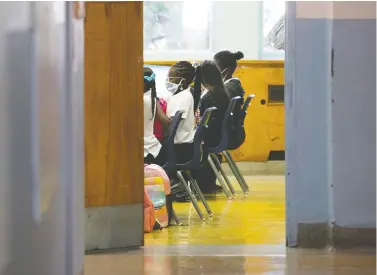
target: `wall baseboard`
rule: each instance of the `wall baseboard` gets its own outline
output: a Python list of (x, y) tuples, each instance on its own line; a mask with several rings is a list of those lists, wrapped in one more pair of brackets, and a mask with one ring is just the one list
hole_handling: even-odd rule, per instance
[(297, 247), (304, 248), (315, 248), (319, 249), (328, 246), (329, 242), (328, 225), (327, 223), (300, 223), (298, 226)]
[[(125, 249), (131, 247), (139, 247), (143, 245), (144, 234), (143, 229), (143, 204), (136, 204), (134, 205), (128, 205), (85, 208), (85, 252), (91, 252), (104, 250)], [(133, 223), (135, 220), (140, 222)]]
[(332, 245), (337, 248), (345, 248), (366, 247), (376, 247), (376, 228), (356, 228), (342, 227), (336, 226), (332, 228)]
[(340, 248), (344, 249), (349, 248), (376, 248), (376, 228), (352, 228), (335, 226), (331, 227), (326, 223), (300, 223), (298, 226), (297, 248), (311, 248), (320, 249), (329, 246), (336, 248)]

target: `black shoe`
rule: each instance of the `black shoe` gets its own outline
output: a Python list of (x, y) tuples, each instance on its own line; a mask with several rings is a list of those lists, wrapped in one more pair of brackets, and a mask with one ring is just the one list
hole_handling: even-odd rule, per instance
[(217, 186), (212, 189), (206, 190), (202, 190), (202, 193), (205, 195), (215, 195), (217, 193), (221, 193), (223, 190), (221, 186), (215, 185)]
[(180, 184), (174, 184), (176, 185), (172, 185), (171, 188), (171, 194), (176, 194), (185, 193), (185, 191), (184, 187)]
[(179, 202), (189, 202), (190, 200), (189, 195), (184, 192), (178, 192), (180, 193), (173, 194), (172, 197), (172, 201)]
[(162, 230), (163, 229), (158, 221), (156, 220), (154, 225), (153, 230)]
[(216, 192), (222, 192), (223, 190), (223, 188), (221, 186), (217, 185), (216, 186), (214, 190)]

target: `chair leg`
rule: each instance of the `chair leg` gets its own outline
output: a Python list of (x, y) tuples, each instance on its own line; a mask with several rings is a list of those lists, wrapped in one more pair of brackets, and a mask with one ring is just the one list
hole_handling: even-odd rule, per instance
[(235, 189), (233, 187), (230, 181), (222, 167), (221, 164), (218, 159), (215, 155), (211, 154), (211, 157), (215, 164), (225, 180), (230, 190), (234, 197), (236, 194)]
[(200, 218), (200, 219), (204, 221), (205, 219), (201, 210), (198, 204), (196, 199), (192, 193), (189, 189), (188, 185), (181, 172), (179, 171), (177, 171), (177, 174), (178, 178), (181, 182), (189, 196), (191, 201), (195, 208)]
[[(235, 170), (235, 166), (231, 163), (227, 157), (225, 157), (229, 166), (231, 168), (232, 172), (236, 178), (244, 194), (248, 194), (248, 189), (245, 187), (241, 177), (243, 176), (239, 174), (238, 175), (236, 168)], [(223, 155), (225, 156), (225, 154)]]
[(204, 206), (205, 207), (208, 214), (211, 218), (213, 215), (213, 214), (205, 198), (198, 185), (196, 180), (193, 177), (190, 171), (186, 171), (186, 173), (189, 179), (197, 193)]
[(224, 151), (223, 154), (227, 162), (233, 173), (240, 185), (240, 186), (245, 194), (249, 193), (248, 192), (248, 186), (244, 184), (246, 184), (246, 183), (242, 176), (239, 172), (236, 165), (228, 151)]
[(244, 193), (246, 194), (249, 192), (249, 188), (245, 180), (239, 170), (236, 164), (228, 151), (224, 151), (223, 154), (227, 162), (236, 178), (240, 185)]
[(208, 161), (212, 169), (215, 174), (217, 179), (218, 179), (225, 194), (228, 199), (232, 199), (232, 195), (231, 195), (226, 187), (226, 186), (215, 165), (211, 157), (209, 155), (208, 157)]
[(176, 214), (174, 210), (172, 212), (172, 216), (175, 221), (177, 226), (181, 226), (182, 224)]

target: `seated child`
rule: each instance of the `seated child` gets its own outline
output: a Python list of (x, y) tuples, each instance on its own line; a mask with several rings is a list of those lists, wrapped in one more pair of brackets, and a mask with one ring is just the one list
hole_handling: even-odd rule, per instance
[(156, 99), (156, 90), (155, 75), (153, 71), (149, 68), (144, 68), (144, 93), (143, 97), (144, 105), (144, 163), (150, 164), (151, 163), (162, 165), (166, 164), (166, 157), (163, 149), (161, 144), (154, 134), (154, 124), (156, 115), (161, 109)]
[[(182, 163), (191, 159), (193, 151), (193, 141), (195, 134), (196, 125), (195, 116), (195, 110), (197, 109), (200, 98), (201, 90), (201, 84), (200, 69), (195, 68), (190, 62), (184, 61), (180, 61), (172, 66), (169, 70), (168, 77), (166, 81), (167, 90), (172, 94), (168, 99), (167, 105), (166, 114), (157, 112), (158, 118), (164, 125), (167, 129), (170, 123), (170, 118), (178, 111), (183, 111), (182, 120), (179, 125), (174, 142), (177, 158), (177, 162)], [(193, 94), (192, 94), (190, 84), (195, 81)]]

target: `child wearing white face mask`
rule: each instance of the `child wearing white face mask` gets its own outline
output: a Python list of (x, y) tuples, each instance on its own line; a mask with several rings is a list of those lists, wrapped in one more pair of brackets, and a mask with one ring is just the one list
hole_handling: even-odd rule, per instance
[[(196, 68), (190, 63), (186, 61), (180, 61), (171, 67), (169, 71), (166, 83), (166, 88), (172, 95), (167, 100), (166, 118), (162, 119), (162, 121), (166, 127), (170, 124), (170, 117), (174, 116), (177, 111), (183, 111), (182, 120), (179, 125), (174, 142), (176, 151), (177, 161), (179, 163), (183, 163), (191, 160), (193, 151), (193, 141), (195, 134), (196, 125), (195, 114), (200, 99), (201, 89), (200, 69)], [(193, 92), (191, 90), (190, 84), (195, 81)]]
[[(175, 145), (176, 159), (177, 163), (185, 163), (191, 160), (193, 156), (194, 139), (196, 126), (195, 115), (195, 111), (198, 107), (201, 93), (201, 80), (200, 69), (195, 68), (192, 64), (186, 61), (182, 61), (177, 63), (170, 68), (166, 82), (166, 89), (172, 94), (167, 99), (166, 115), (160, 110), (162, 109), (157, 108), (157, 117), (167, 129), (170, 124), (170, 118), (174, 116), (177, 111), (183, 111), (182, 119), (177, 130), (176, 136), (174, 141)], [(179, 192), (171, 199), (178, 201), (189, 201), (186, 192)], [(195, 80), (194, 88), (193, 90), (190, 86)], [(173, 181), (176, 175), (169, 175)]]

